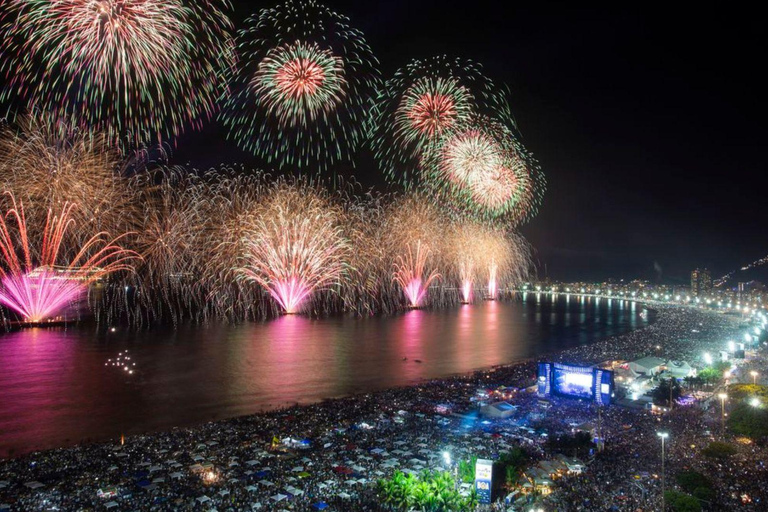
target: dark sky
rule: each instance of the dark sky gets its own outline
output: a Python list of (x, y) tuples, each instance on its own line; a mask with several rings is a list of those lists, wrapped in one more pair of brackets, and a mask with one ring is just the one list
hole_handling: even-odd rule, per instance
[[(327, 1), (363, 31), (381, 63), (385, 79), (413, 58), (444, 54), (472, 59), (483, 64), (487, 76), (510, 87), (512, 107), (527, 146), (538, 157), (549, 184), (539, 215), (521, 230), (536, 248), (542, 276), (545, 263), (551, 278), (565, 280), (639, 277), (684, 283), (694, 266), (709, 266), (716, 276), (768, 254), (764, 191), (766, 125), (765, 41), (761, 17), (731, 4), (697, 3), (691, 9), (665, 4), (615, 2), (608, 8), (529, 2), (475, 0), (458, 2), (406, 0), (366, 1)], [(201, 133), (186, 135), (181, 140), (171, 162), (207, 167), (221, 161), (253, 163), (249, 157), (224, 140), (219, 128), (212, 124)], [(365, 158), (355, 171), (356, 178), (365, 185), (383, 185), (383, 177)], [(235, 1), (236, 23), (262, 8), (273, 6), (277, 1), (240, 1)]]
[[(685, 283), (693, 266), (709, 266), (717, 276), (768, 253), (764, 200), (766, 95), (768, 84), (763, 75), (765, 41), (758, 17), (747, 12), (731, 12), (722, 4), (716, 9), (701, 3), (690, 9), (644, 3), (606, 8), (573, 7), (535, 2), (466, 1), (454, 4), (439, 1), (393, 0), (378, 2), (328, 2), (334, 9), (349, 16), (353, 24), (364, 31), (387, 77), (411, 58), (445, 54), (481, 61), (488, 76), (511, 87), (513, 109), (527, 146), (536, 154), (548, 179), (548, 188), (540, 214), (521, 230), (536, 248), (542, 275), (545, 262), (550, 277), (562, 280), (640, 277)], [(354, 173), (363, 184), (381, 183), (377, 170), (364, 163)], [(237, 19), (271, 3), (236, 2)], [(235, 161), (244, 155), (221, 146)], [(181, 147), (176, 157), (184, 160), (186, 153)]]

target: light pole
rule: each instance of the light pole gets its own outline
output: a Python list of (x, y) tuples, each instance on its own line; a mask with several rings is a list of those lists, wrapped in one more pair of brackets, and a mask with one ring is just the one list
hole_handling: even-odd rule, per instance
[(665, 441), (670, 435), (666, 432), (657, 432), (657, 434), (661, 439), (662, 443), (661, 445), (662, 449), (661, 453), (662, 469), (662, 512), (665, 510), (665, 456)]
[(756, 377), (758, 376), (758, 372), (753, 370), (753, 371), (750, 372), (750, 374), (753, 378), (753, 385), (757, 384), (756, 383)]
[(721, 430), (722, 430), (721, 434), (724, 435), (724, 416), (725, 418), (724, 406), (725, 402), (728, 397), (729, 396), (725, 393), (719, 393), (718, 396), (721, 400)]

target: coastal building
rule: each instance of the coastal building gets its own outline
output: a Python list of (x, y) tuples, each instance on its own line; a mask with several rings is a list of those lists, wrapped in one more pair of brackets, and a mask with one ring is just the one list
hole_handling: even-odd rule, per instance
[(696, 269), (691, 272), (691, 292), (694, 297), (705, 295), (712, 291), (712, 283), (711, 274), (708, 269), (702, 268), (704, 269)]
[(483, 406), (480, 410), (481, 415), (488, 418), (501, 419), (511, 417), (517, 408), (507, 402), (497, 402), (495, 403)]
[(660, 373), (664, 368), (665, 360), (652, 356), (648, 356), (629, 363), (629, 369), (636, 375), (643, 375), (647, 377), (651, 377)]
[(697, 372), (690, 364), (684, 361), (669, 361), (666, 365), (663, 375), (664, 377), (668, 376), (673, 377), (679, 380), (691, 376), (695, 376)]

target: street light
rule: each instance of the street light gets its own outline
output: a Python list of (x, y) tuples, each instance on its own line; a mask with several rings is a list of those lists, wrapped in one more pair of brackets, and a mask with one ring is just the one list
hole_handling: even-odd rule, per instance
[(756, 383), (756, 378), (758, 374), (758, 372), (753, 370), (753, 371), (750, 372), (750, 374), (753, 378), (753, 385), (757, 384)]
[(706, 351), (703, 355), (705, 363), (708, 365), (711, 365), (713, 360), (712, 361), (712, 356), (707, 352)]
[(761, 403), (759, 399), (760, 398), (754, 397), (750, 400), (750, 405), (756, 408), (760, 407)]
[(721, 427), (723, 435), (724, 433), (724, 419), (725, 415), (724, 408), (725, 401), (728, 397), (729, 396), (725, 393), (719, 393), (718, 396), (721, 400)]
[(665, 457), (665, 441), (670, 435), (666, 432), (657, 432), (657, 436), (661, 437), (662, 445), (661, 443), (662, 449), (661, 453), (662, 465), (662, 511), (665, 510)]

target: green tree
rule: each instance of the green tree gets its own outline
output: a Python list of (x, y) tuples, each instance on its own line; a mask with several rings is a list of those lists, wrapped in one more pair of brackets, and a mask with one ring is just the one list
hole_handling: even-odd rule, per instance
[(525, 468), (530, 458), (528, 454), (521, 447), (514, 447), (509, 452), (505, 452), (501, 454), (497, 462), (503, 469), (505, 476), (505, 480), (508, 485), (514, 485), (518, 480), (521, 474)]
[(754, 397), (759, 398), (764, 403), (768, 402), (768, 386), (748, 384), (731, 384), (728, 391), (731, 398), (735, 401), (749, 400)]
[(702, 454), (708, 457), (712, 458), (721, 459), (725, 459), (737, 453), (737, 449), (732, 445), (728, 443), (715, 441), (710, 443), (707, 447), (702, 450)]
[(673, 378), (664, 379), (660, 382), (658, 387), (652, 392), (652, 396), (656, 405), (662, 405), (671, 406), (670, 399), (674, 400), (681, 395), (681, 390), (679, 382)]
[(711, 482), (704, 474), (691, 470), (687, 471), (683, 471), (677, 474), (676, 477), (677, 482), (684, 491), (688, 493), (693, 493), (698, 488), (711, 488)]
[(723, 375), (713, 368), (710, 367), (702, 369), (698, 374), (698, 377), (702, 380), (704, 384), (711, 385), (715, 383), (721, 379), (722, 376)]
[(477, 458), (477, 456), (471, 456), (469, 460), (463, 460), (459, 461), (458, 470), (458, 474), (461, 480), (466, 483), (470, 483), (474, 482), (475, 478), (475, 473)]
[(743, 403), (736, 406), (731, 412), (728, 419), (727, 424), (733, 433), (746, 436), (755, 439), (759, 439), (768, 436), (768, 410), (761, 407), (754, 407), (748, 404)]
[(665, 500), (669, 507), (678, 512), (701, 512), (701, 503), (694, 497), (687, 494), (675, 491), (666, 491), (664, 494)]

